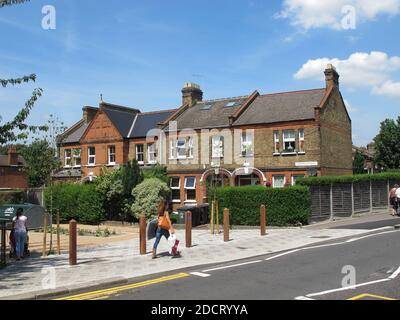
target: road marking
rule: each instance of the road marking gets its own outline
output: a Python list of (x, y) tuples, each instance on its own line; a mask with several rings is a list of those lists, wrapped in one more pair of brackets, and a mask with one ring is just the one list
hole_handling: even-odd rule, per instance
[(192, 275), (205, 278), (208, 277), (212, 276), (209, 274), (207, 274), (199, 272), (191, 272), (193, 273), (189, 273)]
[(364, 298), (375, 298), (381, 300), (388, 300), (393, 301), (397, 300), (397, 299), (385, 297), (377, 295), (371, 294), (362, 294), (355, 297), (348, 299), (350, 301), (360, 300)]
[(258, 260), (254, 261), (238, 264), (226, 266), (210, 269), (202, 271), (203, 273), (207, 273), (208, 272), (222, 270), (226, 269), (233, 268), (246, 265), (254, 264), (262, 262), (262, 260)]
[(168, 276), (150, 280), (145, 281), (138, 283), (127, 285), (106, 289), (94, 291), (76, 295), (55, 299), (53, 300), (91, 300), (89, 299), (99, 298), (103, 296), (109, 296), (120, 292), (129, 290), (137, 288), (144, 287), (152, 285), (166, 282), (179, 279), (186, 278), (190, 276), (188, 273), (179, 273), (179, 274)]
[(385, 278), (387, 279), (383, 279), (369, 282), (364, 283), (349, 287), (340, 288), (329, 290), (324, 291), (316, 293), (309, 294), (305, 295), (308, 297), (312, 297), (319, 296), (342, 291), (353, 290), (357, 288), (369, 285), (384, 282), (392, 280), (388, 278)]
[[(345, 243), (351, 243), (357, 241), (362, 240), (367, 238), (376, 236), (386, 234), (397, 232), (400, 232), (395, 230), (394, 230), (392, 231), (382, 232), (380, 233), (372, 234), (356, 238), (353, 238), (346, 241)], [(378, 229), (377, 229), (375, 230), (380, 230)], [(386, 226), (385, 228), (387, 228)]]
[(400, 266), (389, 278), (389, 279), (393, 279), (397, 278), (397, 277), (400, 273)]
[(277, 255), (276, 255), (272, 257), (265, 259), (265, 261), (269, 261), (280, 257), (294, 253), (295, 253), (302, 250), (303, 249), (295, 249), (297, 250), (293, 250)]
[(305, 296), (298, 296), (300, 297), (296, 297), (295, 300), (303, 300), (307, 301), (310, 300), (314, 301), (316, 300)]

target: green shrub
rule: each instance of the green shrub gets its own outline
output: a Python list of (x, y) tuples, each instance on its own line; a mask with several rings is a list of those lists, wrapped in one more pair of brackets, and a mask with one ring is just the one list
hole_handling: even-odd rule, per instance
[(23, 204), (26, 198), (25, 195), (24, 191), (20, 190), (13, 190), (9, 191), (4, 191), (0, 192), (0, 205), (7, 204)]
[(152, 179), (147, 179), (133, 189), (132, 194), (135, 199), (135, 202), (132, 206), (132, 213), (135, 218), (139, 218), (144, 213), (148, 219), (157, 215), (157, 209), (159, 204), (161, 200), (165, 200), (169, 199), (170, 195), (170, 189), (166, 183), (156, 178), (150, 178)]
[(300, 224), (304, 225), (308, 223), (308, 219), (310, 214), (310, 194), (308, 188), (304, 187), (294, 187), (279, 189), (268, 188), (261, 186), (248, 186), (244, 187), (234, 187), (220, 188), (216, 189), (216, 193), (219, 204), (219, 211), (220, 221), (222, 221), (222, 213), (224, 208), (230, 209), (231, 225), (259, 226), (260, 222), (260, 209), (261, 205), (266, 205), (267, 209), (267, 225), (272, 226), (294, 226)]
[(400, 172), (392, 171), (378, 174), (370, 174), (348, 175), (340, 176), (330, 176), (314, 177), (310, 177), (299, 179), (295, 184), (303, 186), (322, 185), (326, 185), (338, 183), (348, 183), (368, 181), (385, 180), (400, 180)]
[(102, 196), (98, 193), (94, 184), (61, 184), (46, 189), (45, 194), (45, 205), (48, 211), (55, 215), (58, 208), (60, 211), (60, 218), (62, 222), (67, 222), (73, 218), (77, 220), (78, 222), (86, 224), (98, 224), (105, 219), (104, 215), (104, 211), (102, 207)]

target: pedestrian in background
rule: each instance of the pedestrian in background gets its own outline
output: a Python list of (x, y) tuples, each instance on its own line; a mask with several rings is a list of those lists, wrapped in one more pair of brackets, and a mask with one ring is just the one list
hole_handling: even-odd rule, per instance
[(157, 212), (158, 226), (156, 233), (156, 239), (153, 248), (153, 253), (152, 258), (155, 259), (157, 258), (157, 249), (161, 239), (163, 236), (168, 240), (170, 236), (170, 233), (174, 234), (175, 232), (170, 219), (169, 214), (167, 210), (166, 211), (167, 207), (166, 201), (162, 200), (159, 205), (158, 208)]
[(23, 209), (19, 208), (17, 211), (16, 215), (17, 216), (13, 218), (12, 228), (14, 232), (15, 241), (15, 245), (16, 259), (18, 262), (21, 258), (23, 259), (24, 258), (24, 254), (25, 244), (27, 237), (27, 217), (23, 215)]

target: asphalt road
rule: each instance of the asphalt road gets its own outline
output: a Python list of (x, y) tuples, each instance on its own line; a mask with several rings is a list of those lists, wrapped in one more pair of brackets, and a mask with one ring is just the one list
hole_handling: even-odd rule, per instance
[[(400, 268), (400, 231), (383, 231), (372, 236), (340, 240), (297, 251), (274, 255), (268, 255), (251, 259), (218, 265), (199, 267), (195, 269), (176, 271), (166, 275), (153, 275), (151, 279), (139, 279), (131, 285), (120, 290), (105, 290), (98, 294), (94, 293), (84, 294), (80, 299), (140, 300), (272, 300), (314, 299), (318, 300), (329, 299), (348, 299), (353, 298), (362, 300), (377, 299), (400, 299), (399, 278), (389, 279)], [(343, 280), (354, 267), (355, 274), (354, 280), (356, 285), (373, 282), (374, 283), (349, 290), (343, 290)], [(166, 279), (162, 276), (172, 276)], [(347, 285), (355, 283), (345, 282)]]

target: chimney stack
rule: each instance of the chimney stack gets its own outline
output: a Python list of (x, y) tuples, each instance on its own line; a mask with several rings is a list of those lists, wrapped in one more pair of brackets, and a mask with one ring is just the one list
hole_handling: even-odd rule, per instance
[(186, 83), (183, 89), (182, 88), (182, 93), (183, 105), (187, 104), (191, 107), (195, 105), (197, 102), (201, 102), (203, 99), (203, 93), (201, 89), (200, 90), (200, 86), (194, 83)]
[(84, 106), (82, 110), (83, 110), (83, 120), (84, 120), (86, 124), (90, 123), (94, 118), (98, 110), (99, 109), (92, 107), (88, 106)]
[(8, 164), (11, 166), (18, 166), (19, 164), (19, 157), (17, 152), (16, 147), (12, 146), (8, 148)]
[(336, 70), (336, 69), (332, 64), (328, 64), (326, 70), (325, 69), (326, 87), (327, 89), (331, 87), (331, 86), (338, 87), (339, 87), (339, 80), (340, 76)]

